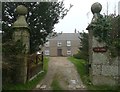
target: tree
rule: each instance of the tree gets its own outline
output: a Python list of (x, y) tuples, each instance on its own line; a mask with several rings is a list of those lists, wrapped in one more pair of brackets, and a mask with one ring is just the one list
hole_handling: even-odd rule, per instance
[(110, 20), (111, 26), (112, 27), (110, 35), (111, 37), (111, 44), (112, 42), (110, 49), (114, 57), (115, 56), (120, 56), (120, 51), (119, 53), (120, 47), (120, 30), (119, 32), (120, 28), (120, 16), (118, 15), (119, 16), (109, 15), (108, 18)]
[(88, 61), (89, 54), (88, 53), (88, 47), (89, 49), (88, 44), (88, 33), (82, 32), (84, 33), (80, 33), (80, 38), (79, 36), (81, 47), (80, 45), (79, 50), (77, 54), (73, 56), (80, 59), (84, 59), (84, 60)]
[(88, 51), (88, 47), (89, 49), (88, 44), (88, 33), (83, 32), (82, 34), (81, 32), (81, 36), (83, 37), (80, 38), (82, 46), (82, 47), (79, 48), (81, 54), (83, 59), (87, 60), (88, 62), (88, 56), (89, 58)]
[(84, 33), (80, 33), (81, 37), (82, 38), (79, 38), (81, 42), (82, 46), (79, 48), (79, 52), (81, 56), (81, 58), (87, 61), (88, 61), (88, 55), (89, 57), (88, 52), (88, 47), (89, 49), (88, 44), (88, 33), (82, 32)]
[(39, 46), (39, 45), (43, 45), (46, 41), (46, 37), (51, 33), (55, 31), (52, 30), (54, 29), (54, 25), (59, 22), (59, 20), (64, 18), (64, 17), (70, 9), (71, 7), (71, 5), (69, 9), (65, 9), (64, 4), (63, 2), (16, 2), (18, 3), (12, 2), (3, 2), (2, 7), (2, 16), (3, 14), (2, 18), (3, 24), (2, 22), (3, 34), (3, 43), (4, 43), (10, 39), (12, 39), (12, 37), (13, 29), (11, 27), (12, 25), (15, 21), (18, 15), (14, 12), (16, 11), (15, 8), (19, 5), (21, 4), (26, 6), (28, 8), (27, 21), (29, 25), (30, 29), (30, 52), (32, 53), (38, 50)]

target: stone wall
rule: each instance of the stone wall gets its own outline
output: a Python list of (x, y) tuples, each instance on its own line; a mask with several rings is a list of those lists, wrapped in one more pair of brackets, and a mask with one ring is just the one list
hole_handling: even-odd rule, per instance
[[(119, 61), (118, 57), (114, 58), (112, 58), (109, 56), (109, 52), (107, 49), (107, 52), (104, 52), (100, 53), (92, 51), (93, 55), (92, 53), (92, 62), (91, 64), (92, 72), (91, 76), (92, 74), (92, 81), (94, 85), (112, 85), (110, 86), (114, 85), (117, 85), (118, 83), (118, 79), (120, 75), (118, 69), (119, 71)], [(92, 48), (97, 47), (103, 47), (106, 45), (103, 43), (99, 43), (93, 36), (93, 43)]]

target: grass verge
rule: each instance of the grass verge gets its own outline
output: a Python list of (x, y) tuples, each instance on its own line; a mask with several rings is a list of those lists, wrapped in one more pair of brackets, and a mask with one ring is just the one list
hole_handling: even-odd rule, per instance
[(68, 60), (70, 61), (75, 65), (78, 72), (80, 76), (83, 81), (84, 84), (87, 84), (89, 80), (86, 68), (86, 64), (85, 60), (73, 58), (74, 57), (69, 57)]
[(105, 85), (97, 86), (93, 85), (90, 81), (89, 75), (87, 74), (87, 70), (86, 66), (87, 62), (86, 61), (81, 59), (77, 59), (73, 57), (68, 57), (68, 60), (72, 62), (76, 67), (79, 74), (84, 85), (86, 85), (87, 89), (91, 91), (95, 90), (93, 91), (98, 92), (104, 91), (107, 92), (115, 91), (116, 92), (120, 92), (119, 89), (120, 91), (120, 87), (116, 86), (109, 86)]
[(47, 72), (48, 68), (48, 64), (49, 58), (44, 58), (44, 67), (43, 65), (44, 72), (38, 75), (37, 77), (30, 81), (25, 83), (26, 84), (15, 84), (17, 85), (13, 84), (6, 84), (4, 87), (3, 85), (3, 90), (32, 90), (34, 87), (35, 89), (35, 87), (44, 77)]

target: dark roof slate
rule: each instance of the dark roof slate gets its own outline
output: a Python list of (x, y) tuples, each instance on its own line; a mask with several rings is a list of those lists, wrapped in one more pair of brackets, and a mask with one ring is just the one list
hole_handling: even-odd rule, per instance
[(64, 33), (60, 34), (57, 34), (59, 35), (55, 37), (48, 40), (79, 40), (79, 35), (80, 37), (79, 33)]

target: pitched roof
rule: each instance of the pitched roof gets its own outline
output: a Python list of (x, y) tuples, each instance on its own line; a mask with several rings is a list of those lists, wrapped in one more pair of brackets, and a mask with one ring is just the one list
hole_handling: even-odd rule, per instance
[(79, 37), (80, 36), (79, 33), (63, 33), (61, 34), (60, 34), (57, 36), (53, 38), (49, 39), (50, 40), (79, 40), (78, 36)]

